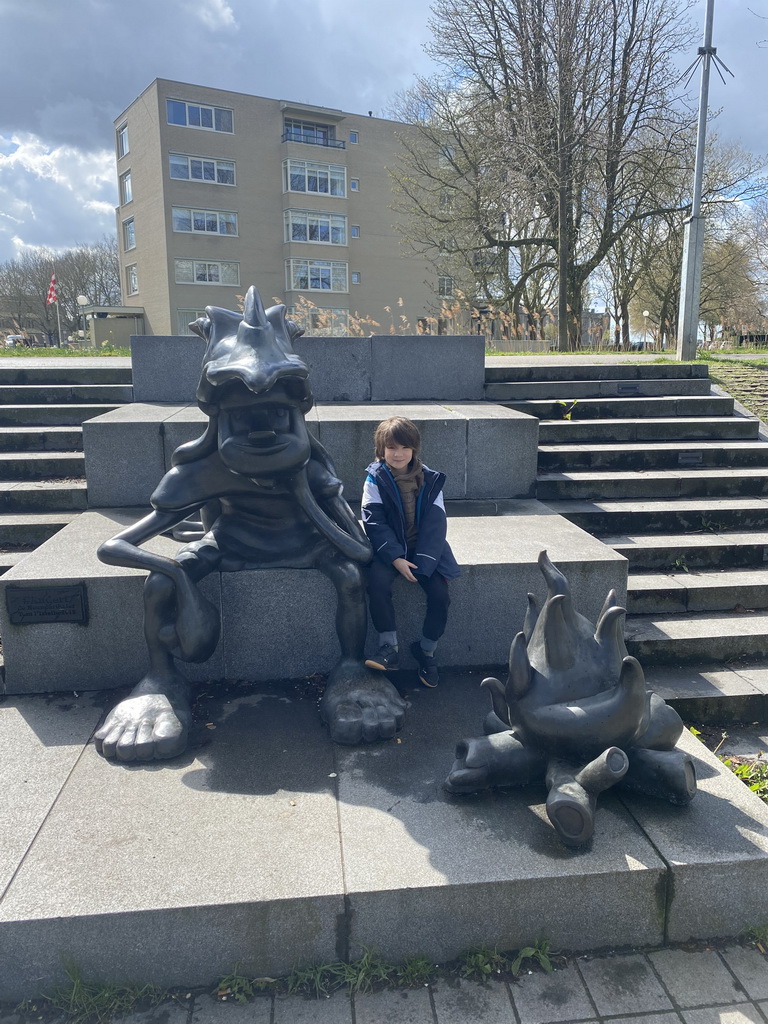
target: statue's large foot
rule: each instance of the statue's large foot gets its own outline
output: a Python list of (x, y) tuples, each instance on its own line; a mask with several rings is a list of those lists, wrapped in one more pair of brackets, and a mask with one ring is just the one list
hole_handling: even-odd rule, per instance
[(173, 758), (185, 750), (192, 716), (185, 683), (180, 678), (171, 685), (158, 686), (149, 679), (142, 680), (129, 697), (119, 703), (108, 715), (104, 723), (94, 735), (95, 747), (104, 757), (126, 762)]
[(342, 660), (332, 670), (320, 707), (321, 717), (329, 727), (332, 740), (340, 744), (353, 745), (360, 743), (391, 739), (402, 726), (406, 703), (399, 695), (395, 687), (381, 674), (370, 672), (358, 661)]

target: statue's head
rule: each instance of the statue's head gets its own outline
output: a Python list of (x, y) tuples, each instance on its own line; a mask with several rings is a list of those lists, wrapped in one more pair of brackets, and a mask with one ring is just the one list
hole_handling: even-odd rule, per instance
[(256, 287), (248, 289), (243, 314), (215, 307), (207, 307), (205, 315), (189, 327), (207, 342), (197, 397), (201, 410), (218, 420), (219, 450), (222, 460), (233, 471), (254, 479), (291, 475), (306, 465), (310, 457), (310, 444), (304, 417), (313, 404), (306, 363), (292, 350), (292, 340), (304, 333), (285, 317), (285, 306), (281, 304), (265, 310)]

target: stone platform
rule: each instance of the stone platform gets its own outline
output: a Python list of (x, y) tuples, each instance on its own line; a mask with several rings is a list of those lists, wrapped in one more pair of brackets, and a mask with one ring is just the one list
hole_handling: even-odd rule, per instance
[[(4, 693), (33, 693), (68, 690), (94, 690), (135, 684), (146, 670), (147, 659), (142, 627), (144, 571), (101, 564), (95, 555), (99, 545), (140, 516), (132, 509), (87, 511), (0, 578), (0, 625), (5, 659)], [(445, 666), (477, 667), (506, 663), (511, 637), (523, 626), (528, 590), (544, 600), (547, 592), (536, 559), (543, 548), (569, 578), (577, 607), (595, 622), (609, 588), (616, 588), (620, 602), (626, 595), (627, 560), (536, 501), (504, 502), (505, 514), (452, 517), (448, 504), (448, 537), (462, 569), (462, 576), (451, 584), (450, 628), (440, 646), (440, 656)], [(339, 655), (334, 624), (336, 601), (332, 583), (317, 570), (274, 570), (213, 574), (201, 583), (202, 592), (221, 610), (222, 639), (211, 660), (198, 665), (185, 665), (183, 670), (191, 679), (245, 679), (250, 681), (302, 677), (329, 671)], [(12, 589), (62, 586), (80, 583), (86, 584), (89, 623), (49, 622), (19, 625), (10, 620), (6, 597)], [(419, 637), (425, 601), (420, 588), (397, 579), (395, 595), (403, 645)], [(177, 542), (159, 536), (147, 548), (171, 556), (180, 548)], [(375, 635), (369, 626), (368, 651), (375, 649)]]
[(10, 698), (0, 705), (0, 770), (5, 781), (0, 823), (0, 999), (15, 1001), (49, 989), (63, 977), (62, 956), (73, 958), (88, 977), (188, 986), (207, 985), (239, 963), (244, 974), (271, 977), (374, 947), (390, 962), (421, 953), (441, 962), (481, 943), (508, 950), (545, 938), (558, 950), (615, 949), (737, 934), (768, 919), (768, 809), (688, 734), (683, 742), (695, 759), (701, 790), (688, 809), (611, 792), (600, 799), (593, 845), (581, 852), (569, 851), (558, 842), (543, 810), (544, 788), (453, 798), (441, 790), (457, 738), (477, 734), (488, 700), (477, 675), (450, 673), (436, 691), (402, 689), (411, 704), (400, 740), (357, 749), (333, 747), (318, 720), (313, 691), (258, 688), (205, 689), (199, 694), (192, 750), (176, 761), (143, 766), (106, 763), (88, 739), (113, 694)]

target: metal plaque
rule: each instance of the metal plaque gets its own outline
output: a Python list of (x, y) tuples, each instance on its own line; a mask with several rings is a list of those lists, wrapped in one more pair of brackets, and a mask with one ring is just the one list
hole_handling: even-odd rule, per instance
[(84, 583), (63, 586), (19, 587), (10, 586), (6, 587), (6, 605), (11, 625), (26, 625), (44, 623), (65, 622), (87, 624), (88, 618), (87, 589)]

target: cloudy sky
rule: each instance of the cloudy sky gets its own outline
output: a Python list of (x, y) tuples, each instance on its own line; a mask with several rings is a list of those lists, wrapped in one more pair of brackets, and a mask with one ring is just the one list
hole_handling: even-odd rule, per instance
[[(428, 38), (429, 0), (222, 0), (0, 0), (0, 39), (4, 40), (0, 90), (0, 263), (30, 246), (64, 247), (91, 242), (114, 230), (115, 180), (112, 120), (156, 77), (364, 112), (384, 114), (394, 94), (409, 85), (413, 75), (431, 70), (422, 46)], [(768, 152), (768, 0), (715, 0), (714, 40), (719, 55), (736, 75), (724, 85), (713, 74), (709, 106), (722, 109), (717, 131), (760, 155)], [(698, 0), (691, 15), (698, 32), (703, 28), (703, 2)]]

